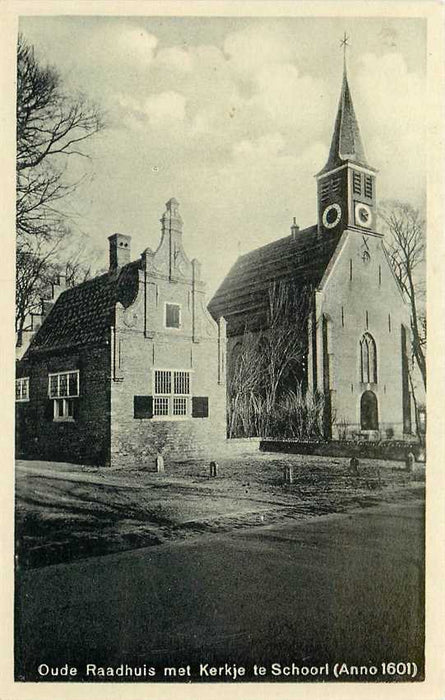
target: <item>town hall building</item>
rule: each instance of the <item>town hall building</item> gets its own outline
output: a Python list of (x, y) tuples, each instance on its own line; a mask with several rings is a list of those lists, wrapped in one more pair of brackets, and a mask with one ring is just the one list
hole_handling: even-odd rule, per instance
[(294, 221), (290, 234), (238, 258), (209, 304), (209, 309), (216, 321), (224, 317), (227, 324), (228, 350), (228, 367), (233, 368), (235, 355), (247, 331), (256, 331), (264, 325), (270, 287), (278, 282), (289, 286), (296, 295), (310, 290), (309, 312), (303, 330), (306, 346), (302, 380), (305, 391), (322, 394), (324, 398), (324, 436), (329, 439), (353, 435), (368, 438), (408, 435), (413, 430), (412, 403), (409, 386), (410, 313), (393, 272), (383, 242), (383, 236), (377, 229), (376, 170), (367, 162), (353, 105), (345, 66), (340, 98), (327, 164), (316, 176), (318, 219), (315, 225), (300, 231)]
[(157, 250), (145, 249), (139, 259), (131, 260), (131, 237), (117, 233), (109, 237), (109, 269), (106, 273), (60, 293), (38, 329), (19, 363), (16, 384), (16, 413), (17, 455), (37, 459), (86, 463), (99, 465), (152, 464), (157, 454), (182, 458), (215, 449), (226, 437), (225, 321), (221, 316), (216, 323), (207, 310), (200, 265), (196, 259), (189, 260), (182, 244), (182, 221), (177, 200), (171, 198), (161, 219), (161, 240)]

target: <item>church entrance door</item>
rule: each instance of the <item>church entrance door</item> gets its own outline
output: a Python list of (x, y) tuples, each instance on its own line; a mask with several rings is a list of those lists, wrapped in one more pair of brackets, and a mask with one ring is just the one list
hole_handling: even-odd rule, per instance
[(378, 430), (378, 404), (376, 395), (370, 390), (364, 392), (361, 398), (361, 404), (360, 408), (361, 414), (360, 420), (361, 422), (361, 430)]

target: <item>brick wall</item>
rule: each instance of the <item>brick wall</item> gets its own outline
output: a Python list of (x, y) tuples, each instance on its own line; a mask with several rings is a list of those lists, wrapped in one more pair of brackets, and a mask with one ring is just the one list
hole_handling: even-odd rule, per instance
[[(147, 338), (141, 333), (121, 329), (119, 336), (125, 351), (119, 377), (111, 382), (111, 463), (116, 466), (153, 465), (155, 454), (163, 453), (166, 463), (169, 458), (177, 459), (211, 455), (215, 446), (224, 443), (226, 436), (226, 398), (225, 377), (218, 383), (218, 351), (216, 339), (207, 339), (195, 344), (188, 338), (165, 339), (161, 337)], [(134, 396), (154, 396), (154, 368), (167, 368), (182, 370), (191, 370), (191, 388), (193, 396), (208, 397), (209, 416), (205, 418), (188, 417), (184, 418), (168, 417), (134, 418)]]
[[(16, 403), (16, 451), (18, 457), (56, 461), (62, 461), (101, 465), (109, 463), (109, 443), (110, 439), (109, 420), (110, 397), (109, 392), (109, 378), (110, 374), (109, 347), (102, 348), (85, 348), (75, 353), (44, 354), (25, 361), (20, 365), (18, 376), (30, 376), (30, 401)], [(48, 396), (48, 373), (80, 369), (80, 393), (75, 419), (70, 421), (54, 421)]]

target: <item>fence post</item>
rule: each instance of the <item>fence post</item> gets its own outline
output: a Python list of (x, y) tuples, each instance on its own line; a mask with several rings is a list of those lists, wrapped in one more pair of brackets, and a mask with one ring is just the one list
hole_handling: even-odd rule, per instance
[(284, 470), (284, 479), (285, 483), (290, 484), (294, 483), (293, 482), (293, 467), (287, 465)]
[(155, 461), (157, 474), (158, 473), (162, 473), (165, 471), (164, 466), (164, 460), (162, 455), (158, 454)]

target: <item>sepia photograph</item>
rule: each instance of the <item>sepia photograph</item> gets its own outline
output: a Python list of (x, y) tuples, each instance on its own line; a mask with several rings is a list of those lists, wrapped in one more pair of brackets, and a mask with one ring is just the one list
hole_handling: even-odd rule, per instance
[(189, 12), (151, 10), (147, 1), (138, 14), (81, 11), (19, 12), (14, 36), (15, 190), (15, 410), (14, 508), (14, 684), (176, 684), (259, 684), (320, 686), (327, 684), (418, 684), (428, 679), (425, 663), (425, 527), (427, 451), (427, 235), (430, 248), (429, 70), (428, 19), (422, 12), (344, 13), (298, 13), (303, 3), (287, 3), (288, 12), (262, 13), (259, 3), (249, 3), (250, 13), (207, 11), (187, 2)]

